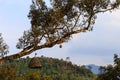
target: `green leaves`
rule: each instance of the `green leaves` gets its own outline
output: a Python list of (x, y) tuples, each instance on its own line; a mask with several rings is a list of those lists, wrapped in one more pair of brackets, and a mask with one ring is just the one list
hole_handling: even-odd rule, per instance
[(98, 76), (97, 80), (120, 80), (118, 78), (120, 74), (120, 56), (119, 58), (117, 54), (114, 54), (114, 65), (109, 65), (102, 67), (101, 67), (100, 71), (101, 69), (102, 73), (98, 75)]
[(7, 55), (8, 51), (9, 53), (8, 48), (9, 48), (7, 44), (5, 43), (4, 42), (1, 32), (0, 34), (0, 58), (5, 57), (3, 56)]
[[(28, 16), (31, 21), (31, 28), (28, 32), (26, 36), (25, 32), (23, 36), (30, 37), (28, 38), (21, 37), (18, 44), (20, 45), (24, 45), (22, 48), (24, 49), (25, 48), (32, 45), (40, 48), (40, 46), (45, 45), (47, 44), (45, 43), (49, 43), (49, 45), (53, 45), (51, 47), (57, 44), (60, 44), (67, 41), (71, 39), (72, 34), (75, 34), (88, 31), (92, 31), (93, 30), (93, 26), (95, 23), (96, 17), (97, 19), (97, 14), (103, 12), (110, 11), (114, 9), (118, 8), (119, 4), (120, 6), (120, 1), (118, 0), (117, 0), (114, 2), (113, 2), (109, 0), (50, 0), (51, 5), (47, 6), (45, 1), (43, 0), (32, 0), (32, 4), (30, 8), (30, 11)], [(22, 38), (22, 42), (21, 40)]]

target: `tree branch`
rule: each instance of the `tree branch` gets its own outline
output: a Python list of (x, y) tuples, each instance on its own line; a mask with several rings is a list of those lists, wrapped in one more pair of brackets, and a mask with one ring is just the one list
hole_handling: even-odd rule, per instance
[(26, 55), (28, 55), (37, 50), (39, 50), (43, 48), (47, 48), (55, 46), (54, 45), (62, 43), (66, 41), (66, 38), (73, 34), (82, 33), (80, 32), (85, 32), (89, 29), (91, 22), (90, 24), (92, 17), (93, 16), (90, 16), (88, 22), (88, 26), (80, 29), (78, 30), (73, 31), (65, 34), (64, 36), (57, 40), (52, 42), (49, 42), (49, 41), (39, 46), (34, 47), (34, 45), (29, 46), (26, 48), (25, 48), (21, 51), (15, 54), (8, 56), (6, 56), (0, 59), (0, 63), (4, 63), (5, 61), (10, 60), (16, 59)]

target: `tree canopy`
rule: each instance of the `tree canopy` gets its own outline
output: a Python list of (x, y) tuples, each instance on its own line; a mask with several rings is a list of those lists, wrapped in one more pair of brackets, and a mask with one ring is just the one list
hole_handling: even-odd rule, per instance
[[(65, 60), (61, 59), (53, 58), (42, 56), (41, 57), (37, 57), (33, 58), (27, 57), (25, 58), (15, 59), (5, 63), (5, 64), (0, 65), (0, 80), (89, 80), (87, 79), (91, 80), (95, 80), (96, 76), (97, 75), (95, 75), (88, 69), (83, 65), (79, 66), (74, 64), (70, 61)], [(30, 65), (35, 65), (33, 64), (31, 64), (31, 60), (37, 58), (37, 62), (38, 61), (40, 62), (42, 67), (41, 68), (33, 67), (35, 68), (28, 67), (30, 63)], [(35, 62), (35, 64), (38, 64), (38, 63)]]
[(98, 76), (97, 80), (120, 80), (120, 56), (119, 58), (117, 54), (114, 54), (114, 65), (112, 65), (102, 66), (100, 69), (101, 72)]
[(5, 55), (9, 52), (8, 49), (9, 48), (7, 44), (5, 43), (3, 39), (2, 34), (0, 34), (0, 58), (3, 58), (4, 56)]
[(28, 17), (31, 21), (31, 27), (28, 31), (24, 31), (23, 36), (19, 38), (18, 42), (16, 46), (19, 49), (21, 49), (21, 51), (12, 55), (8, 56), (5, 57), (0, 59), (1, 61), (6, 60), (18, 58), (26, 55), (30, 54), (35, 51), (44, 48), (50, 48), (58, 44), (61, 46), (62, 43), (67, 42), (71, 39), (72, 35), (75, 34), (88, 31), (92, 31), (93, 27), (94, 24), (97, 17), (97, 14), (102, 12), (111, 11), (115, 9), (119, 8), (120, 2), (120, 0), (114, 0), (116, 1), (108, 0), (50, 0), (50, 5), (46, 5), (46, 2), (43, 0), (32, 0), (32, 5), (31, 3), (30, 10), (28, 16)]

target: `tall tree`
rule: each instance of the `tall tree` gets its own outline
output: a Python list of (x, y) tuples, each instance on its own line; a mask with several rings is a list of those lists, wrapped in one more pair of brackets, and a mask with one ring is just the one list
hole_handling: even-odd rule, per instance
[(6, 54), (7, 56), (8, 51), (9, 53), (8, 48), (9, 48), (8, 45), (4, 42), (1, 32), (0, 34), (0, 58), (3, 58)]
[(110, 65), (102, 67), (101, 66), (101, 71), (102, 73), (98, 75), (98, 76), (97, 80), (120, 80), (120, 56), (119, 58), (117, 54), (115, 54), (114, 57), (114, 65)]
[(50, 48), (54, 46), (55, 45), (59, 44), (61, 49), (62, 42), (63, 43), (69, 41), (73, 34), (75, 34), (83, 32), (92, 31), (93, 27), (94, 24), (97, 17), (97, 14), (102, 12), (111, 11), (119, 7), (120, 3), (120, 0), (113, 0), (115, 1), (109, 0), (50, 0), (50, 5), (46, 5), (44, 0), (32, 0), (32, 4), (30, 7), (30, 11), (28, 17), (31, 21), (31, 29), (27, 30), (29, 31), (24, 31), (23, 35), (20, 39), (19, 37), (19, 41), (16, 46), (18, 49), (22, 49), (21, 51), (12, 55), (4, 57), (4, 58), (0, 59), (0, 61), (4, 61), (5, 60), (18, 58), (23, 56), (26, 55), (30, 54), (35, 51), (38, 50), (45, 48)]

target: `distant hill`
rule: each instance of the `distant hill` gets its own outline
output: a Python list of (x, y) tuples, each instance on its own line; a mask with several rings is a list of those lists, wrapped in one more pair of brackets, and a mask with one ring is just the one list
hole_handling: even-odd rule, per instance
[(86, 68), (90, 69), (91, 67), (91, 71), (95, 74), (99, 74), (100, 71), (99, 70), (100, 66), (98, 66), (94, 64), (88, 64), (90, 65), (86, 65)]
[[(29, 64), (32, 59), (32, 58), (29, 57), (25, 58), (21, 58), (16, 60), (12, 60), (6, 63), (7, 64), (15, 64), (15, 67), (16, 65), (18, 71), (16, 72), (20, 74), (17, 75), (21, 75), (31, 73), (31, 71), (30, 73), (31, 69), (33, 71), (37, 71), (39, 74), (38, 75), (40, 74), (44, 76), (45, 74), (45, 76), (49, 76), (51, 79), (52, 80), (83, 80), (87, 79), (92, 80), (95, 78), (95, 75), (88, 69), (83, 65), (79, 66), (74, 64), (71, 63), (73, 62), (62, 60), (64, 59), (51, 58), (43, 56), (39, 57), (36, 57), (39, 61), (41, 65), (41, 68), (39, 69), (37, 68), (33, 69), (29, 68)], [(37, 64), (37, 61), (35, 61), (31, 63), (31, 65), (35, 63)], [(36, 67), (38, 67), (37, 65)], [(31, 75), (33, 74), (29, 74)]]

